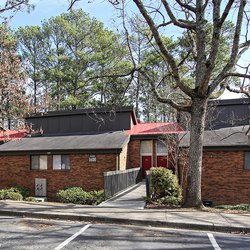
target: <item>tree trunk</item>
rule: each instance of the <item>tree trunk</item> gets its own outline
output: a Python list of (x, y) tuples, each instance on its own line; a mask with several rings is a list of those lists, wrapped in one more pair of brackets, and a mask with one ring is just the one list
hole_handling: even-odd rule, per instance
[(61, 100), (61, 95), (60, 90), (61, 80), (57, 80), (57, 86), (56, 84), (57, 92), (57, 100), (56, 109), (57, 111), (60, 110), (61, 102), (60, 104)]
[(207, 98), (194, 98), (193, 101), (191, 111), (191, 121), (190, 138), (189, 161), (188, 169), (187, 186), (186, 196), (184, 206), (187, 207), (202, 207), (201, 192), (201, 185), (202, 163), (203, 139), (205, 123), (205, 118), (207, 106)]
[(36, 114), (37, 110), (37, 82), (38, 81), (34, 80), (34, 91), (33, 95), (34, 101), (34, 107), (35, 107), (34, 111)]

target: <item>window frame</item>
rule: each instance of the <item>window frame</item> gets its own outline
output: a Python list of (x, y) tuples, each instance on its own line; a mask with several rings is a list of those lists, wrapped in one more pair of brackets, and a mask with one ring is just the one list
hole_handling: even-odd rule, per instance
[[(53, 155), (52, 156), (52, 169), (56, 171), (69, 171), (71, 168), (70, 159), (70, 155), (68, 154), (55, 154)], [(55, 158), (57, 157), (60, 156), (60, 168), (55, 168), (54, 163), (55, 165)], [(66, 157), (64, 156), (68, 157), (67, 164), (68, 162), (68, 169), (67, 166), (66, 164), (64, 169), (62, 166), (63, 166), (63, 161), (62, 163), (63, 156)]]
[[(159, 156), (168, 156), (168, 146), (166, 142), (166, 141), (157, 140), (156, 143), (156, 155)], [(160, 150), (158, 149), (162, 148), (167, 149), (163, 151), (165, 152), (163, 152)]]
[[(48, 170), (48, 156), (44, 154), (36, 154), (34, 155), (30, 155), (30, 170), (40, 170), (38, 171)], [(35, 159), (32, 157), (38, 157), (38, 168), (33, 168), (33, 160), (31, 159)], [(47, 162), (46, 163), (46, 167), (42, 166), (41, 168), (41, 161), (42, 163)], [(45, 160), (43, 161), (42, 159), (43, 156), (44, 158), (46, 157), (46, 162)]]
[[(140, 143), (140, 155), (143, 156), (153, 156), (153, 140), (141, 140)], [(144, 148), (145, 149), (146, 148), (150, 149), (149, 151), (145, 152)], [(146, 145), (147, 144), (149, 145)]]

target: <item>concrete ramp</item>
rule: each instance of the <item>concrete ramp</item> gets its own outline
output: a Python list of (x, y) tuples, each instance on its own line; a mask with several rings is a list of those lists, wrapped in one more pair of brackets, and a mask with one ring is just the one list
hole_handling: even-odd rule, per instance
[(125, 190), (121, 193), (115, 196), (110, 199), (103, 202), (104, 203), (99, 204), (99, 207), (121, 208), (136, 209), (144, 209), (145, 203), (146, 191), (146, 187), (145, 182), (141, 182), (130, 188)]

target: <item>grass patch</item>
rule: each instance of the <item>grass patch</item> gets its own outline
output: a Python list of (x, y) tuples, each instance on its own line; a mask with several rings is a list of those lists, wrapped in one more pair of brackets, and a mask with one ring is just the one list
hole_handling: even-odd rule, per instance
[(236, 205), (219, 205), (214, 207), (220, 209), (233, 210), (239, 210), (246, 211), (250, 211), (250, 204), (240, 204)]

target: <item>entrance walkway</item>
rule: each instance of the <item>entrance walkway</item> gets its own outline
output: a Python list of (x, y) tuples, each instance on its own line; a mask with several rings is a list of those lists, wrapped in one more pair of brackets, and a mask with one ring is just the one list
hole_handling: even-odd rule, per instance
[(114, 197), (100, 204), (99, 207), (108, 207), (119, 208), (138, 209), (144, 209), (145, 204), (146, 190), (145, 181), (143, 181), (132, 187), (126, 190)]

